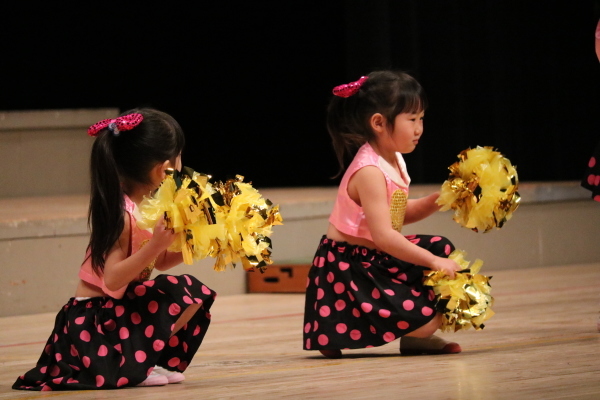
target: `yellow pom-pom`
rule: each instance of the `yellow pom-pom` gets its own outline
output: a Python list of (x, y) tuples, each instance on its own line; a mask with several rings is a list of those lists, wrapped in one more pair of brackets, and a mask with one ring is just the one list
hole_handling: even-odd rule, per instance
[(520, 196), (518, 192), (518, 176), (515, 168), (508, 159), (491, 147), (479, 147), (463, 151), (457, 156), (460, 160), (449, 167), (450, 173), (449, 178), (443, 183), (437, 204), (441, 206), (441, 211), (454, 210), (454, 220), (464, 227), (471, 229), (476, 232), (486, 232), (495, 227), (500, 228), (512, 217), (512, 213), (517, 209), (520, 201)]
[(258, 269), (262, 272), (271, 261), (271, 226), (282, 224), (282, 219), (278, 206), (273, 206), (269, 201), (262, 198), (259, 192), (248, 183), (244, 183), (241, 176), (223, 183), (219, 182), (213, 185), (209, 182), (210, 176), (198, 173), (185, 166), (181, 172), (170, 170), (158, 189), (151, 198), (145, 198), (139, 207), (143, 218), (137, 225), (144, 229), (153, 228), (159, 219), (164, 216), (167, 228), (173, 229), (177, 236), (168, 250), (174, 252), (182, 252), (184, 263), (191, 264), (196, 260), (211, 257), (216, 259), (214, 269), (220, 271), (225, 269), (228, 264), (234, 266), (239, 261), (246, 270)]
[(267, 265), (271, 264), (271, 241), (269, 237), (272, 232), (272, 226), (282, 224), (282, 218), (279, 212), (279, 206), (273, 206), (269, 200), (263, 199), (259, 192), (248, 183), (243, 182), (244, 177), (238, 175), (233, 179), (215, 184), (215, 189), (221, 196), (214, 196), (221, 201), (216, 207), (217, 213), (224, 221), (226, 233), (225, 242), (221, 244), (215, 269), (222, 270), (228, 264), (235, 265), (239, 261), (246, 270), (258, 269), (262, 272)]
[(449, 279), (442, 271), (425, 271), (425, 277), (424, 284), (432, 287), (436, 296), (436, 310), (443, 314), (443, 321), (440, 329), (444, 332), (455, 332), (459, 330), (466, 330), (473, 326), (476, 330), (483, 329), (485, 321), (492, 317), (494, 313), (490, 308), (493, 304), (493, 298), (490, 293), (491, 289), (489, 282), (490, 278), (478, 273), (483, 264), (482, 260), (476, 260), (470, 268), (469, 261), (464, 259), (465, 253), (460, 250), (455, 250), (448, 256), (463, 268), (460, 272), (456, 272), (454, 279)]

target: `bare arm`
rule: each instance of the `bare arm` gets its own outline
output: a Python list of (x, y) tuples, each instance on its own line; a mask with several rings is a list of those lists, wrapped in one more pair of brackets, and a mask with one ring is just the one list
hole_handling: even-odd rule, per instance
[(377, 168), (373, 166), (368, 166), (359, 170), (354, 174), (349, 183), (349, 195), (362, 206), (374, 243), (381, 250), (401, 260), (431, 269), (444, 271), (449, 277), (454, 277), (454, 272), (461, 269), (455, 262), (446, 258), (436, 256), (424, 249), (412, 243), (401, 234), (393, 229), (389, 209), (385, 179), (383, 173)]
[(440, 206), (436, 204), (436, 201), (439, 196), (439, 191), (418, 199), (414, 199), (408, 200), (404, 222), (406, 224), (417, 222), (431, 215), (439, 210)]
[(165, 250), (158, 258), (155, 264), (155, 269), (160, 271), (164, 271), (172, 268), (182, 263), (183, 259), (182, 253), (169, 252)]
[(154, 233), (148, 244), (127, 258), (127, 251), (129, 244), (130, 231), (131, 227), (129, 218), (125, 218), (125, 226), (118, 240), (113, 246), (106, 257), (104, 271), (104, 283), (109, 290), (117, 290), (126, 285), (137, 278), (139, 274), (171, 244), (175, 237), (172, 231), (164, 229), (164, 220), (159, 221), (154, 229)]

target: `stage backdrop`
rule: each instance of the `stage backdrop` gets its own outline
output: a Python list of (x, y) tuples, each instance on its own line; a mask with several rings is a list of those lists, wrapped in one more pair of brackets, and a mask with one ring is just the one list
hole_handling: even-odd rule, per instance
[(600, 140), (600, 67), (594, 51), (594, 30), (600, 14), (597, 2), (590, 0), (506, 1), (490, 0), (452, 1), (400, 0), (356, 1), (214, 2), (184, 3), (151, 1), (135, 3), (80, 3), (76, 8), (53, 3), (3, 6), (0, 28), (3, 40), (0, 110), (117, 107), (123, 110), (140, 105), (152, 106), (174, 114), (186, 132), (185, 164), (221, 179), (241, 173), (257, 187), (318, 186), (335, 184), (336, 163), (325, 127), (325, 109), (333, 86), (356, 79), (374, 69), (397, 68), (413, 73), (425, 87), (431, 103), (425, 118), (425, 135), (416, 151), (406, 157), (414, 183), (440, 183), (447, 177), (447, 168), (462, 149), (479, 145), (495, 146), (516, 164), (522, 181), (580, 180), (594, 145)]

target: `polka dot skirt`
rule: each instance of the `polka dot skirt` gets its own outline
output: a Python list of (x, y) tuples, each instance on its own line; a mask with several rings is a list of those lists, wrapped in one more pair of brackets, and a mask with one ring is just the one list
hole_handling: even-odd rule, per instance
[[(379, 346), (392, 341), (426, 324), (435, 316), (433, 291), (422, 284), (424, 268), (402, 261), (382, 252), (342, 242), (335, 242), (323, 236), (308, 275), (303, 332), (304, 350), (335, 349), (353, 349)], [(438, 256), (447, 257), (455, 247), (445, 238), (440, 236), (414, 235), (405, 237), (412, 242)]]
[[(35, 390), (70, 390), (113, 389), (136, 385), (145, 380), (156, 364), (172, 371), (185, 371), (203, 340), (211, 318), (209, 311), (217, 294), (190, 275), (175, 276), (159, 275), (153, 280), (130, 283), (122, 300), (109, 297), (97, 297), (79, 301), (72, 298), (57, 315), (54, 329), (36, 366), (16, 380), (12, 389)], [(171, 337), (173, 326), (187, 307), (192, 304), (201, 304), (200, 308), (183, 328)]]
[(590, 157), (584, 177), (580, 185), (592, 192), (592, 198), (596, 201), (600, 202), (600, 141), (595, 149), (594, 154)]

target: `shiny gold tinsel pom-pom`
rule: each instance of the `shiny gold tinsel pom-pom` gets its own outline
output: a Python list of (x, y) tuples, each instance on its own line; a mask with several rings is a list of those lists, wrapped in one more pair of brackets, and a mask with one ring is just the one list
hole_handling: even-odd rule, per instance
[(520, 201), (520, 196), (518, 192), (518, 176), (515, 168), (508, 159), (491, 147), (476, 147), (478, 148), (464, 150), (457, 156), (460, 160), (449, 167), (450, 173), (449, 177), (442, 186), (440, 195), (436, 203), (441, 206), (441, 211), (454, 210), (454, 220), (464, 227), (468, 228), (476, 232), (486, 232), (495, 227), (500, 228), (512, 217), (512, 213), (517, 209)]
[(477, 330), (484, 329), (484, 323), (495, 314), (491, 308), (493, 304), (493, 298), (490, 293), (491, 289), (489, 282), (490, 278), (478, 273), (483, 264), (482, 260), (477, 260), (469, 267), (469, 261), (464, 259), (465, 251), (455, 250), (448, 257), (456, 262), (463, 269), (455, 273), (455, 278), (451, 279), (440, 271), (425, 271), (424, 284), (432, 287), (435, 294), (436, 308), (443, 316), (442, 324), (440, 328), (443, 332), (455, 332), (459, 330), (466, 330), (473, 327)]
[(175, 240), (168, 250), (174, 252), (182, 252), (184, 263), (191, 264), (196, 260), (211, 257), (216, 259), (214, 269), (220, 271), (224, 270), (228, 264), (234, 266), (240, 261), (246, 270), (264, 270), (271, 262), (271, 240), (272, 226), (282, 224), (282, 218), (278, 207), (262, 197), (259, 192), (248, 183), (244, 182), (242, 175), (225, 182), (210, 183), (210, 176), (198, 173), (185, 166), (181, 172), (170, 170), (158, 189), (152, 196), (144, 199), (139, 208), (143, 218), (137, 225), (144, 229), (153, 228), (163, 216), (168, 229), (172, 229), (176, 235)]

